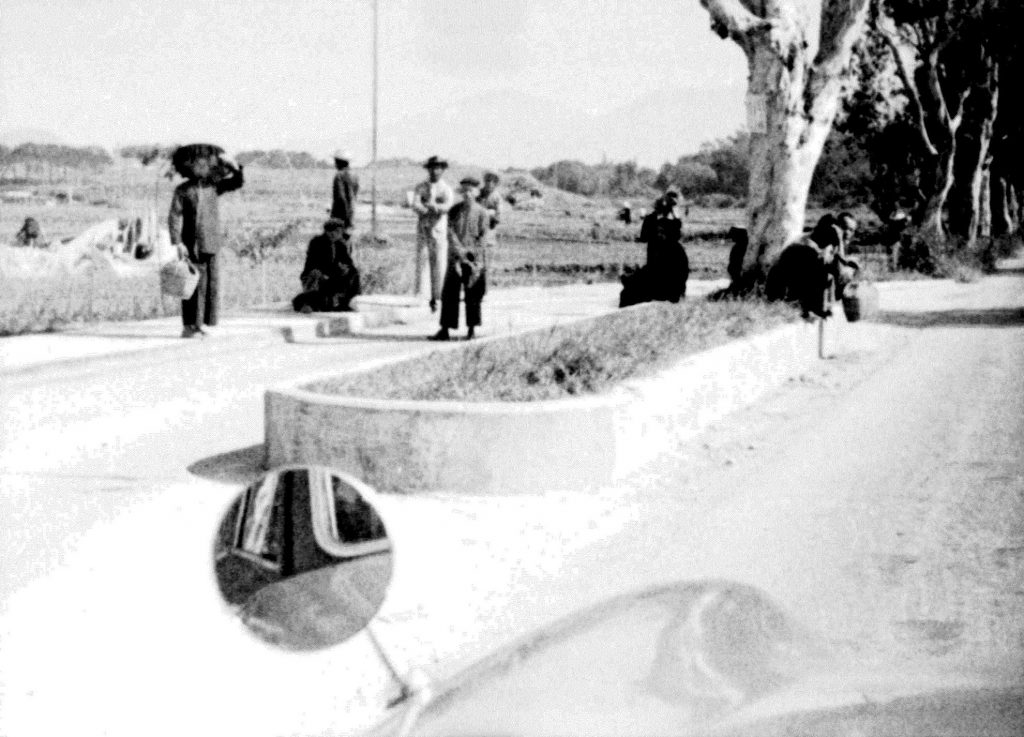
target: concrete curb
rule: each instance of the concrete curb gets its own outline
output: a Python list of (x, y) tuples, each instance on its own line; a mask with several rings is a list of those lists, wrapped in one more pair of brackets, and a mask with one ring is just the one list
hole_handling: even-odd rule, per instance
[(267, 464), (308, 463), (332, 465), (357, 475), (382, 492), (402, 493), (436, 491), (487, 494), (531, 493), (584, 488), (614, 482), (681, 440), (694, 435), (716, 419), (757, 399), (767, 390), (816, 363), (816, 327), (799, 322), (688, 357), (654, 377), (631, 380), (607, 394), (591, 397), (522, 403), (399, 401), (324, 395), (300, 389), (297, 383), (267, 391), (265, 411)]

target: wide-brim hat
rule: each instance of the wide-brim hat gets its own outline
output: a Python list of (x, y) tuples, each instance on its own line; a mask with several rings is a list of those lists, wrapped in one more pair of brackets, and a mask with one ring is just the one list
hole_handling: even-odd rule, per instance
[(335, 150), (333, 156), (335, 160), (347, 161), (351, 161), (351, 157), (350, 152), (344, 149), (338, 148), (340, 149)]
[(448, 168), (448, 162), (445, 160), (435, 155), (431, 155), (423, 165), (423, 168), (429, 169), (435, 167)]
[(471, 176), (467, 176), (460, 180), (460, 185), (463, 185), (477, 187), (481, 186), (480, 180), (475, 177)]

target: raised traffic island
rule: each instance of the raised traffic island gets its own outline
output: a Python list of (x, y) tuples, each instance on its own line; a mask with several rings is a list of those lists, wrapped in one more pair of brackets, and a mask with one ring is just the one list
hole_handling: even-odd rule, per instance
[(303, 463), (330, 465), (352, 473), (383, 492), (531, 493), (588, 487), (615, 481), (721, 416), (748, 403), (817, 360), (815, 327), (794, 320), (789, 308), (759, 304), (696, 302), (675, 305), (657, 303), (636, 306), (608, 315), (520, 335), (457, 344), (414, 358), (378, 364), (372, 368), (271, 389), (266, 394), (266, 454), (268, 464)]

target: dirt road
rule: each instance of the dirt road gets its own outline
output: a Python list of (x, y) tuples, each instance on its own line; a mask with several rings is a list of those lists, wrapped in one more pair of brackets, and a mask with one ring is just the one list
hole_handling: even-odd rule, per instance
[[(585, 495), (551, 494), (509, 500), (435, 497), (389, 499), (383, 512), (396, 541), (396, 579), (377, 626), (390, 652), (439, 676), (560, 614), (648, 583), (721, 576), (757, 585), (856, 660), (891, 673), (968, 672), (987, 682), (1024, 682), (1024, 275), (1013, 272), (966, 286), (934, 281), (886, 287), (884, 323), (845, 326), (834, 339), (835, 357), (752, 408), (736, 413), (624, 484)], [(364, 637), (315, 656), (282, 655), (253, 644), (225, 614), (211, 591), (208, 547), (217, 518), (238, 487), (186, 475), (181, 469), (202, 458), (258, 442), (260, 417), (255, 386), (240, 386), (221, 376), (220, 391), (170, 384), (164, 390), (210, 399), (208, 411), (164, 400), (176, 423), (154, 416), (140, 394), (128, 394), (126, 430), (100, 438), (85, 397), (103, 397), (102, 378), (57, 389), (24, 388), (67, 398), (68, 409), (21, 431), (4, 426), (3, 519), (20, 519), (2, 543), (5, 563), (0, 615), (0, 696), (6, 701), (0, 734), (101, 734), (170, 733), (321, 734), (366, 724), (392, 686)], [(140, 476), (124, 461), (140, 452), (153, 462)], [(268, 356), (267, 376), (293, 369)]]
[[(977, 674), (1019, 684), (1024, 678), (1024, 309), (1024, 280), (1018, 275), (989, 279), (983, 292), (965, 286), (954, 309), (912, 309), (888, 315), (894, 326), (876, 325), (843, 347), (822, 373), (791, 384), (766, 402), (735, 415), (668, 459), (652, 475), (665, 482), (650, 484), (636, 499), (643, 511), (614, 538), (586, 550), (565, 564), (604, 593), (658, 580), (722, 576), (759, 585), (858, 660), (908, 674), (925, 669)], [(909, 332), (898, 325), (924, 326)]]

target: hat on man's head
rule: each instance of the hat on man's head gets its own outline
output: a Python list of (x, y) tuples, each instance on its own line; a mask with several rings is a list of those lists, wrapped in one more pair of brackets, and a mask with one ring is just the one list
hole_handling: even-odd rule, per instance
[(351, 157), (349, 152), (345, 149), (340, 148), (334, 151), (333, 158), (336, 160), (351, 161)]
[(447, 168), (449, 163), (445, 160), (435, 155), (431, 155), (423, 165), (423, 167), (428, 169), (434, 167)]
[(667, 200), (671, 199), (677, 201), (682, 197), (678, 190), (674, 189), (668, 189), (664, 194), (664, 198)]
[(325, 232), (342, 229), (346, 228), (346, 223), (344, 220), (337, 218), (329, 218), (324, 224), (323, 228)]
[(479, 187), (481, 184), (480, 180), (475, 177), (471, 176), (467, 176), (460, 180), (460, 184), (468, 186)]

